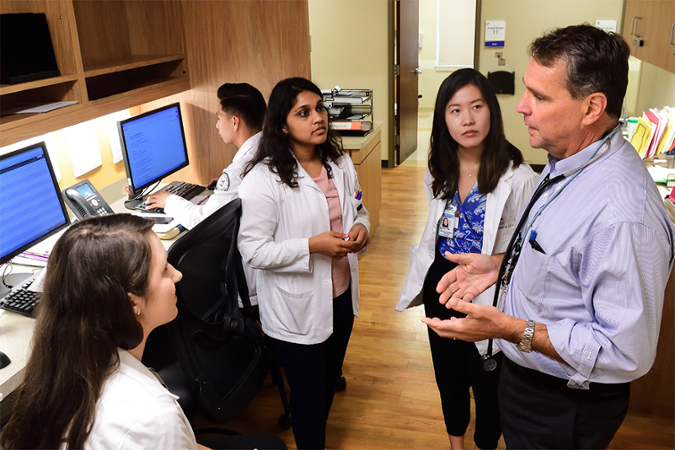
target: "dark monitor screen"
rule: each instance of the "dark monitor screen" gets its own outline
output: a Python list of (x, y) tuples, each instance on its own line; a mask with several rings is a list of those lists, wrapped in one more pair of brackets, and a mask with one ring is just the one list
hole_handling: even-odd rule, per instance
[(44, 142), (43, 142), (0, 156), (0, 264), (5, 263), (18, 254), (43, 240), (66, 226), (70, 223), (50, 161)]
[(119, 122), (119, 130), (122, 146), (122, 150), (129, 187), (130, 197), (136, 197), (146, 188), (189, 164), (184, 132), (179, 104), (175, 103)]

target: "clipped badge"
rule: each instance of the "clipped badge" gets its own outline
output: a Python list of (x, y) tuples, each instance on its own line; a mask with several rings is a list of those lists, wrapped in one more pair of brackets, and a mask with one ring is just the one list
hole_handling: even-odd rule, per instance
[(216, 185), (216, 190), (227, 191), (229, 190), (230, 184), (230, 180), (229, 176), (227, 172), (223, 172), (218, 181)]

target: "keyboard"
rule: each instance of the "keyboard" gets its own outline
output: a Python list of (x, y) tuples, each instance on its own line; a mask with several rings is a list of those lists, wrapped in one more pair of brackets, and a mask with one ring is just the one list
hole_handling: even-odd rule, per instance
[(3, 309), (19, 313), (29, 317), (34, 317), (35, 308), (39, 302), (40, 293), (28, 290), (36, 276), (34, 275), (20, 285), (16, 286), (0, 300), (0, 308)]
[[(204, 186), (183, 182), (173, 182), (162, 189), (162, 190), (179, 196), (189, 201), (204, 190)], [(136, 206), (135, 208), (142, 211), (153, 213), (164, 213), (164, 208), (148, 208), (145, 200), (143, 202)]]

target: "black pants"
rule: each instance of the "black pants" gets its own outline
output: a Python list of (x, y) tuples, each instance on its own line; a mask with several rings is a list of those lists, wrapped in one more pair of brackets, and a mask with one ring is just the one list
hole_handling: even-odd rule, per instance
[[(496, 449), (501, 433), (497, 395), (498, 370), (487, 372), (483, 369), (480, 355), (474, 343), (443, 338), (437, 335), (433, 330), (429, 329), (429, 339), (437, 385), (439, 389), (447, 433), (452, 436), (463, 436), (469, 424), (471, 415), (469, 389), (473, 389), (476, 411), (474, 442), (481, 449)], [(463, 317), (465, 315), (449, 309), (439, 303), (439, 295), (436, 291), (436, 287), (443, 275), (454, 268), (455, 264), (446, 259), (436, 250), (436, 257), (426, 277), (423, 289), (423, 298), (426, 316), (447, 319), (451, 317)], [(500, 364), (501, 352), (494, 356)]]
[(347, 291), (333, 300), (333, 334), (325, 341), (319, 344), (305, 345), (272, 339), (275, 350), (284, 368), (290, 388), (290, 402), (293, 432), (298, 449), (324, 449), (326, 423), (335, 392), (335, 385), (342, 372), (342, 367), (354, 321), (351, 293), (351, 286)]
[(590, 390), (571, 389), (567, 387), (567, 381), (533, 370), (522, 367), (504, 357), (499, 384), (499, 398), (504, 436), (507, 448), (518, 449), (603, 449), (608, 446), (625, 417), (629, 402), (630, 384), (591, 384)]
[(226, 436), (215, 438), (211, 438), (198, 440), (198, 443), (214, 450), (246, 450), (250, 449), (269, 450), (286, 450), (287, 448), (283, 440), (273, 435), (261, 433), (255, 433), (253, 434), (231, 436)]

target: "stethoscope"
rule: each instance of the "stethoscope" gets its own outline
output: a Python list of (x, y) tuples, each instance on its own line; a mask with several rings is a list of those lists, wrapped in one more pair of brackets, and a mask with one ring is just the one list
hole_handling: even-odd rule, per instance
[[(546, 177), (542, 185), (548, 183), (553, 184), (563, 179), (568, 179), (561, 187), (554, 192), (525, 225), (519, 224), (520, 230), (516, 230), (518, 234), (514, 245), (509, 246), (518, 249), (513, 251), (509, 261), (503, 263), (498, 279), (492, 306), (495, 307), (504, 299), (508, 289), (513, 271), (518, 260), (522, 244), (536, 220), (541, 214), (551, 203), (575, 178), (579, 176), (584, 169), (596, 161), (609, 150), (612, 137), (621, 129), (621, 125), (617, 125), (600, 143), (595, 151), (585, 163), (574, 169), (558, 176), (551, 180)], [(493, 357), (492, 351), (493, 345), (493, 338), (489, 338), (487, 353), (481, 357), (484, 370), (489, 371), (494, 371), (497, 367), (497, 362)], [(532, 204), (538, 200), (539, 195), (533, 195), (529, 202)], [(526, 212), (530, 207), (530, 204), (525, 209)]]

